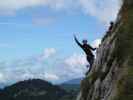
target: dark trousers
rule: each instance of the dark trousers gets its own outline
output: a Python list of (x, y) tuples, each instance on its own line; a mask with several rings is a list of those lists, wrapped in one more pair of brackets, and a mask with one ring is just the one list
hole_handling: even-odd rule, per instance
[(90, 65), (89, 72), (92, 68), (92, 66), (94, 62), (94, 55), (87, 55), (87, 61), (88, 61)]

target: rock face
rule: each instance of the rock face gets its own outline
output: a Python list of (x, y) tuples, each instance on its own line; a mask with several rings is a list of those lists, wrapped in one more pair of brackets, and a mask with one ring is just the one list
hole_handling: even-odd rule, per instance
[(81, 90), (77, 98), (77, 100), (133, 100), (133, 0), (124, 0), (120, 11), (118, 15), (118, 18), (116, 22), (112, 33), (107, 33), (104, 37), (100, 46), (97, 51), (97, 57), (94, 64), (93, 63), (93, 68), (89, 74), (82, 80), (81, 85)]

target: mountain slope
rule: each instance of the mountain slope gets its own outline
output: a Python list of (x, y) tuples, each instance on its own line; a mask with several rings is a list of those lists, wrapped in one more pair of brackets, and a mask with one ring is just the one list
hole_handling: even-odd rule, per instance
[(91, 72), (87, 75), (85, 79), (82, 80), (81, 85), (81, 91), (79, 95), (78, 96), (77, 100), (133, 100), (133, 0), (123, 0), (123, 4), (118, 16), (117, 20), (114, 27), (113, 32), (111, 33), (106, 34), (104, 38), (103, 39), (102, 43), (97, 51), (97, 57), (93, 66), (93, 68)]
[(80, 83), (82, 79), (83, 78), (76, 78), (78, 79), (73, 79), (65, 82), (61, 84), (72, 84), (70, 85), (74, 84), (72, 85), (78, 84), (76, 85), (80, 84)]
[(64, 96), (65, 96), (69, 94), (64, 90), (57, 86), (55, 86), (45, 81), (38, 79), (32, 79), (34, 80), (30, 80), (19, 82), (11, 86), (7, 87), (3, 90), (1, 91), (0, 96), (0, 100), (58, 100)]
[[(73, 99), (72, 100), (74, 100), (75, 100), (77, 95), (78, 95), (78, 93), (80, 90), (80, 84), (81, 78), (76, 78), (78, 79), (73, 79), (65, 82), (59, 85), (59, 86), (65, 90), (73, 96)], [(66, 99), (69, 100), (70, 100), (72, 99), (70, 98)], [(61, 100), (63, 100), (62, 98)]]

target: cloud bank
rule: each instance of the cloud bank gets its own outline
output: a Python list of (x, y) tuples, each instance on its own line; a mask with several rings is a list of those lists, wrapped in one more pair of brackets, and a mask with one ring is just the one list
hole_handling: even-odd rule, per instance
[(68, 12), (70, 11), (74, 11), (76, 8), (79, 12), (89, 15), (96, 17), (99, 20), (103, 22), (108, 22), (106, 21), (114, 20), (116, 17), (121, 4), (120, 0), (100, 0), (102, 1), (96, 0), (65, 0), (53, 0), (21, 0), (22, 1), (14, 0), (0, 0), (0, 15), (12, 15), (16, 13), (17, 11), (28, 8), (41, 7), (46, 7), (53, 10), (54, 11), (58, 11), (67, 10)]
[(6, 85), (14, 83), (18, 81), (30, 79), (37, 78), (43, 79), (54, 83), (59, 83), (70, 79), (79, 77), (83, 77), (85, 72), (87, 71), (86, 67), (85, 67), (87, 63), (85, 55), (81, 54), (79, 54), (75, 53), (70, 56), (66, 57), (56, 56), (57, 50), (54, 48), (46, 48), (42, 53), (35, 56), (29, 57), (28, 57), (25, 59), (18, 59), (14, 61), (8, 62), (0, 62), (0, 84), (4, 84)]
[(101, 39), (97, 39), (92, 42), (92, 46), (95, 48), (98, 48), (101, 43)]
[(41, 61), (46, 59), (54, 55), (55, 53), (56, 55), (56, 51), (55, 48), (47, 48), (45, 49), (44, 49), (43, 53), (38, 56), (38, 60), (40, 60)]

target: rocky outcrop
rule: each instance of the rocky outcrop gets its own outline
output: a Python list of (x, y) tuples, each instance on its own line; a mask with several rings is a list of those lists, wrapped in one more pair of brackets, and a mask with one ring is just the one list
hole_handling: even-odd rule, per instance
[(120, 11), (118, 15), (118, 18), (116, 22), (112, 33), (107, 33), (104, 37), (102, 43), (98, 49), (97, 52), (97, 57), (93, 66), (93, 68), (89, 74), (82, 80), (81, 85), (81, 90), (78, 96), (77, 100), (133, 100), (133, 0), (124, 0)]

